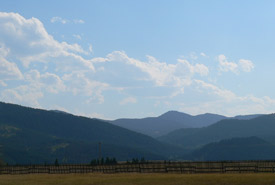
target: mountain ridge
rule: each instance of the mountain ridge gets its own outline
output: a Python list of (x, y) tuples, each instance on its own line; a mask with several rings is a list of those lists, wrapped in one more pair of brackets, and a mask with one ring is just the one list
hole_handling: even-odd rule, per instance
[(186, 113), (181, 112), (177, 111), (169, 111), (157, 117), (137, 118), (132, 119), (130, 118), (122, 118), (114, 120), (109, 122), (115, 125), (147, 135), (156, 138), (167, 134), (170, 132), (183, 128), (199, 128), (206, 127), (224, 119), (240, 119), (242, 120), (247, 119), (251, 119), (261, 115), (262, 114), (246, 115), (241, 115), (233, 117), (227, 117), (222, 115), (210, 113), (206, 113), (193, 116)]
[(186, 155), (183, 157), (185, 160), (204, 161), (213, 161), (236, 160), (275, 160), (274, 152), (275, 154), (275, 146), (260, 138), (255, 136), (243, 138), (234, 138), (222, 140), (221, 141), (208, 144), (199, 149), (196, 150), (191, 153)]
[[(3, 150), (2, 152), (6, 157), (5, 161), (12, 163), (21, 163), (33, 158), (33, 162), (41, 162), (42, 159), (49, 161), (55, 157), (61, 157), (68, 162), (78, 162), (78, 159), (84, 159), (80, 162), (87, 162), (88, 158), (92, 159), (98, 157), (96, 153), (98, 142), (102, 142), (102, 147), (107, 153), (116, 155), (111, 157), (115, 157), (121, 160), (131, 159), (131, 157), (142, 156), (151, 159), (167, 159), (170, 151), (180, 151), (180, 149), (160, 142), (148, 136), (128, 130), (101, 120), (94, 119), (51, 111), (26, 107), (18, 105), (0, 102), (0, 144)], [(69, 146), (59, 148), (54, 152), (51, 150), (53, 146), (64, 146), (64, 143), (69, 143)], [(87, 151), (84, 157), (78, 157), (83, 149)], [(20, 152), (22, 156), (15, 155)]]
[(226, 119), (218, 122), (207, 127), (200, 128), (194, 129), (179, 129), (166, 135), (159, 137), (158, 140), (163, 142), (172, 143), (176, 143), (180, 146), (196, 148), (209, 143), (231, 138), (238, 137), (244, 137), (257, 136), (261, 138), (265, 138), (275, 136), (273, 132), (275, 128), (275, 114), (268, 115), (264, 115), (248, 120)]

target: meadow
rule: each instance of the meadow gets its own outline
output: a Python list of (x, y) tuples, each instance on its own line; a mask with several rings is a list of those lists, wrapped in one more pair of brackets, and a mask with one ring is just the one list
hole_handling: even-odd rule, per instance
[(163, 174), (165, 173), (160, 174), (152, 173), (154, 174), (126, 173), (113, 174), (91, 173), (86, 174), (39, 174), (17, 175), (0, 175), (0, 184), (3, 185), (70, 185), (135, 185), (264, 185), (275, 185), (275, 174), (271, 173), (261, 173), (253, 174), (255, 173), (239, 174)]

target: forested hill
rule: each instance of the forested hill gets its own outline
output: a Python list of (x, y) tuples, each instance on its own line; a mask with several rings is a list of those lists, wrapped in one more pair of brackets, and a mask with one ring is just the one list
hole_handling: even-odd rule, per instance
[(192, 160), (207, 161), (213, 161), (236, 160), (275, 160), (275, 146), (257, 137), (253, 136), (254, 137), (242, 138), (234, 138), (220, 141), (220, 142), (208, 144), (201, 148), (185, 156), (184, 159)]
[(264, 139), (268, 140), (273, 143), (275, 143), (275, 114), (268, 115), (260, 116), (250, 120), (244, 120), (230, 119), (222, 120), (214, 124), (207, 127), (202, 128), (188, 129), (183, 129), (177, 130), (166, 135), (158, 138), (160, 141), (170, 143), (175, 143), (182, 146), (196, 148), (212, 142), (216, 142), (224, 139), (228, 139), (236, 137), (244, 137), (257, 136)]
[(0, 102), (0, 152), (5, 160), (9, 162), (15, 162), (19, 163), (26, 162), (41, 162), (53, 160), (56, 156), (66, 162), (86, 162), (98, 156), (97, 146), (98, 142), (102, 142), (102, 154), (111, 157), (115, 157), (122, 160), (126, 160), (132, 157), (139, 157), (143, 156), (149, 159), (164, 159), (168, 157), (168, 151), (180, 151), (176, 148), (163, 144), (150, 137), (111, 124), (100, 120), (66, 114), (54, 111), (49, 111), (24, 107), (17, 105), (4, 103)]
[(208, 126), (219, 121), (223, 119), (226, 119), (227, 117), (215, 114), (203, 114), (195, 116), (194, 116), (184, 113), (176, 111), (169, 111), (157, 117), (152, 117), (137, 119), (119, 119), (112, 121), (110, 121), (110, 123), (141, 133), (154, 137), (158, 137), (167, 134), (172, 131), (175, 130), (183, 128), (198, 128)]
[(173, 131), (184, 128), (200, 128), (209, 126), (215, 123), (224, 119), (230, 119), (247, 120), (255, 118), (262, 115), (258, 114), (250, 115), (241, 115), (233, 117), (227, 117), (222, 115), (207, 113), (193, 116), (182, 112), (174, 111), (169, 111), (157, 117), (150, 117), (138, 119), (126, 119), (128, 118), (114, 120), (109, 122), (115, 125), (119, 126), (141, 133), (148, 135), (155, 138), (165, 135)]

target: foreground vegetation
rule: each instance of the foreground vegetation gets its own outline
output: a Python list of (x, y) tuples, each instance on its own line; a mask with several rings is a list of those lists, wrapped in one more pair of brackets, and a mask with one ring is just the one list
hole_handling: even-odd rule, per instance
[(136, 173), (130, 174), (96, 174), (70, 174), (56, 175), (42, 174), (20, 175), (1, 175), (0, 178), (1, 185), (38, 185), (74, 185), (76, 184), (81, 185), (147, 185), (156, 185), (154, 184), (163, 185), (222, 185), (271, 185), (275, 184), (275, 174), (269, 173), (271, 174), (134, 174)]

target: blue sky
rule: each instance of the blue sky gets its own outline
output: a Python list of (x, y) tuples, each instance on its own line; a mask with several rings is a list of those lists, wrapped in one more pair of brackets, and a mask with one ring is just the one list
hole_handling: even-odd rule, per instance
[(91, 1), (9, 1), (1, 1), (0, 12), (0, 100), (38, 108), (63, 110), (74, 114), (107, 119), (114, 119), (122, 117), (138, 117), (157, 116), (169, 110), (177, 110), (194, 115), (208, 112), (231, 116), (242, 114), (265, 113), (275, 112), (275, 88), (274, 83), (275, 75), (274, 71), (275, 67), (275, 1), (256, 1), (249, 0), (237, 1), (198, 1), (174, 1), (155, 1), (97, 0)]

